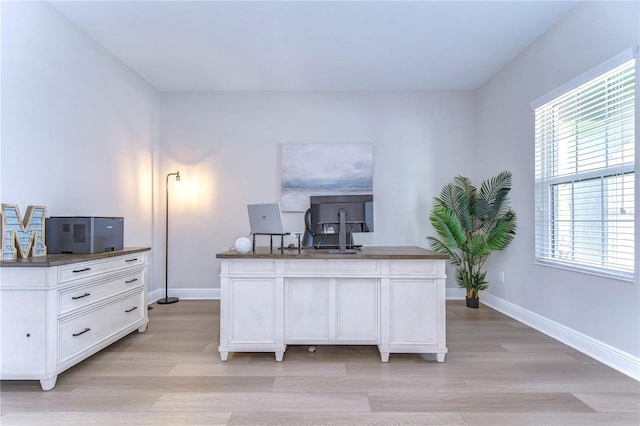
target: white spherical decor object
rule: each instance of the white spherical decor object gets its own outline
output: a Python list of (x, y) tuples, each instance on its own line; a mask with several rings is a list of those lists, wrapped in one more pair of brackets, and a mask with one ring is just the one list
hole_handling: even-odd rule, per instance
[(252, 246), (252, 243), (250, 239), (246, 237), (239, 237), (235, 242), (234, 246), (236, 250), (240, 253), (247, 253), (251, 250)]

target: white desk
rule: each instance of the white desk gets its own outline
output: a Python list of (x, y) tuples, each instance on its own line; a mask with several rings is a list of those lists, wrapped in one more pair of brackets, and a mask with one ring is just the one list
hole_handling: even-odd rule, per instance
[(330, 254), (325, 250), (271, 250), (267, 247), (257, 247), (254, 253), (242, 254), (232, 251), (216, 254), (221, 260), (221, 281), (220, 356), (223, 361), (227, 361), (229, 352), (274, 352), (277, 361), (282, 361), (287, 345), (338, 345), (378, 345), (382, 362), (388, 362), (390, 353), (436, 353), (438, 362), (443, 362), (446, 353), (445, 302), (445, 268), (446, 256), (417, 247), (366, 247), (356, 254)]

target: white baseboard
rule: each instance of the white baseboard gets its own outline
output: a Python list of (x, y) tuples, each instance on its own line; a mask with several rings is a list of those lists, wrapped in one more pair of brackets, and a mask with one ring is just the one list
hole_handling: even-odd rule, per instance
[(446, 290), (446, 299), (449, 300), (465, 300), (466, 298), (466, 292), (464, 288), (453, 288), (447, 287)]
[(607, 365), (628, 376), (640, 381), (640, 358), (576, 331), (556, 322), (520, 307), (496, 296), (483, 292), (480, 299), (482, 303), (523, 323), (573, 348)]

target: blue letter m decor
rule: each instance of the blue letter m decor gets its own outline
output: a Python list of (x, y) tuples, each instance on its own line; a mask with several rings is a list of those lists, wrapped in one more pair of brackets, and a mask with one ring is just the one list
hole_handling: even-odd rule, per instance
[(18, 205), (2, 204), (2, 225), (1, 229), (2, 235), (1, 246), (3, 259), (13, 259), (19, 257), (42, 256), (46, 255), (45, 236), (45, 229), (46, 207), (40, 206), (28, 206), (24, 220), (23, 220)]

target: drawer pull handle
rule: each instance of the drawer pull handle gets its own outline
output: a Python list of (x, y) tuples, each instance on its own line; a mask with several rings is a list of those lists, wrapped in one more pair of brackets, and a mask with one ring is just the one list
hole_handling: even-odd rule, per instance
[(133, 278), (135, 279), (127, 280), (124, 282), (127, 284), (132, 283), (138, 281), (138, 279), (137, 278)]
[(86, 268), (75, 270), (73, 270), (73, 273), (78, 273), (88, 271), (92, 269), (90, 267), (86, 267)]
[(75, 300), (80, 299), (85, 297), (90, 296), (90, 293), (85, 293), (82, 295), (78, 296), (74, 296), (73, 295), (72, 300)]
[(131, 312), (137, 309), (139, 307), (135, 306), (130, 309), (124, 311), (127, 313)]
[(125, 262), (133, 262), (138, 260), (137, 258), (134, 258), (130, 259), (126, 259)]
[(87, 327), (88, 328), (86, 328), (82, 331), (78, 333), (73, 333), (73, 337), (76, 337), (81, 335), (91, 330), (91, 329)]

